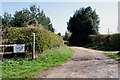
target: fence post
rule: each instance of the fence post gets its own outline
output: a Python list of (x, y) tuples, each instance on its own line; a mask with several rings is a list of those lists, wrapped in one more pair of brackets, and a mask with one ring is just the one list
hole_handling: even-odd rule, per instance
[(32, 36), (32, 41), (33, 39), (32, 46), (32, 59), (35, 59), (35, 33), (33, 33)]

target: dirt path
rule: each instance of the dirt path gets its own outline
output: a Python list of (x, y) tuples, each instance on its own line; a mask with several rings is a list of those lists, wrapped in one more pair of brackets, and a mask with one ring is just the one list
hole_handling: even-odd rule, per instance
[(46, 78), (118, 78), (118, 64), (115, 60), (111, 59), (110, 59), (102, 54), (103, 53), (102, 51), (98, 51), (84, 48), (80, 47), (71, 47), (74, 51), (73, 57), (66, 63), (65, 64), (58, 68), (53, 69), (49, 71), (47, 71), (41, 74), (39, 74), (39, 77)]

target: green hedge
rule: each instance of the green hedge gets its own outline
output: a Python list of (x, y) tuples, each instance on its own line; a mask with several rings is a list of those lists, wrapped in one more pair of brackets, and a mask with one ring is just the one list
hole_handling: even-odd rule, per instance
[(96, 35), (90, 36), (90, 38), (92, 42), (92, 44), (87, 45), (90, 46), (93, 48), (103, 50), (120, 50), (120, 34), (113, 34), (111, 35)]
[(25, 27), (21, 28), (14, 28), (16, 27), (7, 29), (6, 33), (7, 33), (6, 35), (8, 38), (10, 42), (10, 43), (14, 44), (12, 43), (17, 44), (24, 44), (26, 45), (26, 49), (27, 51), (31, 51), (32, 49), (32, 33), (35, 33), (35, 37), (36, 37), (35, 41), (36, 47), (36, 51), (44, 51), (44, 50), (52, 48), (58, 46), (58, 47), (64, 44), (63, 41), (62, 37), (59, 36), (47, 30), (39, 28), (29, 28)]

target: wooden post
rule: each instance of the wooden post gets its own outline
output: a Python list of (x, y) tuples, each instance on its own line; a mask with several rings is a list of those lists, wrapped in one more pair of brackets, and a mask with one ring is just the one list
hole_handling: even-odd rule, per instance
[(110, 34), (109, 29), (108, 27), (108, 36)]
[(32, 36), (33, 41), (32, 44), (32, 59), (35, 59), (35, 33), (33, 33)]

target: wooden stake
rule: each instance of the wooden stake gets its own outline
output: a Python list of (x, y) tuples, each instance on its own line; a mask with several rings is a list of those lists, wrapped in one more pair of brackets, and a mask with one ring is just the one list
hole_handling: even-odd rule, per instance
[(33, 40), (32, 47), (32, 59), (35, 59), (35, 33), (33, 33), (32, 36)]

